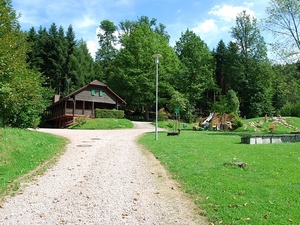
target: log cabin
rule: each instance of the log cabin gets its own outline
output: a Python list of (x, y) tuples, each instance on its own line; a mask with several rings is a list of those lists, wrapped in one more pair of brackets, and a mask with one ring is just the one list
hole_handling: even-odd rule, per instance
[(54, 98), (53, 104), (47, 108), (46, 112), (47, 114), (47, 121), (51, 127), (62, 128), (72, 125), (75, 121), (76, 117), (85, 116), (90, 118), (94, 118), (94, 111), (96, 108), (103, 109), (114, 109), (118, 110), (120, 106), (126, 105), (126, 102), (113, 91), (106, 85), (98, 80), (95, 80), (90, 83), (69, 94), (62, 98), (60, 98), (58, 94)]

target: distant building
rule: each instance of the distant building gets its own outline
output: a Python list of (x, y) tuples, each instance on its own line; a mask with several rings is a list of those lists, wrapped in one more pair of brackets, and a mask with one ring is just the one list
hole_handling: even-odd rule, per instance
[(103, 109), (118, 109), (120, 105), (126, 105), (126, 102), (114, 92), (106, 85), (98, 80), (95, 80), (90, 83), (71, 93), (63, 98), (60, 99), (59, 95), (54, 96), (54, 103), (47, 108), (47, 122), (53, 127), (57, 127), (59, 128), (66, 127), (74, 123), (76, 117), (83, 116), (90, 117), (94, 117), (94, 111), (96, 108)]

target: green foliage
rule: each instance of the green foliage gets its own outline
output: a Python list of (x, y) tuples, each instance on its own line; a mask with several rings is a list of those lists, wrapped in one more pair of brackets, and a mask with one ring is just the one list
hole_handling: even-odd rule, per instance
[(285, 116), (287, 116), (300, 117), (300, 101), (296, 101), (298, 102), (291, 104), (293, 103), (288, 102), (282, 107), (280, 111), (280, 115)]
[(212, 110), (215, 112), (219, 113), (220, 118), (221, 117), (225, 114), (232, 114), (236, 116), (234, 117), (238, 117), (239, 113), (239, 101), (237, 97), (235, 92), (233, 90), (229, 90), (226, 95), (227, 96), (219, 96), (219, 98), (220, 100), (213, 105)]
[(99, 66), (98, 65), (93, 59), (89, 52), (89, 50), (86, 43), (82, 40), (78, 41), (75, 47), (72, 55), (70, 55), (70, 63), (69, 61), (70, 66), (68, 78), (69, 83), (68, 81), (67, 93), (70, 93), (80, 88), (88, 83), (92, 80), (97, 78), (98, 79), (102, 77), (102, 69), (97, 67)]
[(280, 110), (280, 114), (283, 116), (291, 116), (292, 114), (292, 110), (294, 106), (294, 104), (292, 104), (289, 102), (287, 102)]
[(76, 120), (76, 124), (78, 124), (80, 126), (86, 123), (88, 119), (86, 116), (79, 116), (81, 117), (77, 117)]
[[(62, 151), (67, 142), (65, 139), (40, 132), (18, 129), (8, 128), (0, 129), (0, 169), (0, 198), (17, 190), (20, 186), (20, 178), (39, 167), (35, 174), (31, 174), (31, 176), (37, 175), (44, 168), (53, 161), (53, 157)], [(30, 177), (28, 177), (29, 181)]]
[(221, 90), (221, 94), (224, 95), (226, 94), (230, 85), (229, 83), (230, 81), (229, 77), (230, 75), (229, 69), (231, 61), (229, 59), (229, 51), (226, 46), (222, 39), (218, 44), (217, 47), (216, 51), (214, 53), (214, 57), (216, 61), (216, 65), (215, 76), (216, 83)]
[(37, 127), (42, 113), (46, 106), (46, 103), (43, 98), (43, 93), (47, 91), (42, 88), (43, 79), (42, 79), (40, 74), (34, 70), (29, 70), (26, 61), (26, 52), (29, 48), (27, 44), (25, 34), (20, 31), (17, 18), (14, 10), (12, 9), (10, 1), (2, 1), (0, 9), (0, 24), (3, 24), (0, 27), (0, 118), (3, 126), (8, 126), (24, 128), (29, 127)]
[(116, 118), (120, 119), (124, 118), (124, 111), (122, 110), (115, 110), (101, 109), (97, 109), (99, 108), (95, 109), (95, 118)]
[(128, 103), (127, 108), (132, 109), (145, 108), (147, 121), (149, 118), (148, 111), (155, 106), (155, 77), (156, 65), (152, 56), (154, 53), (159, 53), (163, 56), (159, 61), (159, 69), (158, 73), (159, 87), (159, 104), (164, 99), (169, 99), (173, 89), (170, 85), (170, 81), (176, 73), (178, 66), (178, 59), (172, 49), (168, 45), (166, 41), (159, 35), (151, 30), (148, 25), (142, 24), (134, 28), (134, 30), (128, 35), (124, 35), (122, 38), (122, 43), (123, 47), (118, 54), (115, 59), (112, 66), (112, 72), (109, 79), (108, 85)]
[[(153, 140), (152, 134), (147, 134), (140, 139), (140, 143), (146, 146), (161, 162), (170, 172), (174, 179), (178, 180), (182, 185), (182, 189), (188, 193), (195, 201), (198, 206), (201, 214), (207, 216), (208, 220), (215, 224), (286, 224), (291, 222), (300, 224), (299, 211), (300, 204), (298, 200), (299, 196), (297, 181), (298, 177), (297, 170), (299, 166), (300, 148), (300, 143), (270, 144), (252, 145), (240, 144), (241, 139), (239, 135), (234, 133), (206, 132), (202, 132), (182, 131), (180, 135), (175, 137), (166, 136), (166, 133), (160, 133), (159, 141)], [(230, 163), (239, 161), (247, 163), (246, 170)]]
[(252, 117), (256, 117), (265, 113), (273, 110), (271, 102), (272, 96), (269, 89), (273, 75), (273, 72), (267, 58), (267, 49), (265, 41), (261, 35), (255, 18), (252, 18), (243, 11), (236, 17), (236, 26), (231, 29), (232, 37), (236, 39), (236, 48), (239, 58), (238, 57), (241, 72), (237, 74), (236, 83), (233, 89), (237, 94), (240, 100), (240, 109), (242, 116)]
[(168, 104), (168, 107), (170, 111), (174, 111), (175, 108), (177, 108), (181, 111), (182, 111), (186, 110), (188, 102), (189, 101), (185, 98), (184, 94), (181, 93), (175, 90), (173, 93), (171, 98)]
[(214, 63), (214, 59), (208, 47), (205, 42), (200, 39), (193, 31), (187, 30), (186, 32), (181, 34), (180, 40), (176, 42), (174, 50), (178, 57), (181, 63), (180, 66), (180, 72), (173, 81), (176, 90), (180, 92), (185, 94), (185, 98), (189, 100), (189, 104), (194, 105), (202, 98), (204, 91), (212, 89), (214, 87), (213, 74), (215, 67)]
[(235, 127), (236, 128), (243, 127), (243, 122), (242, 118), (239, 117), (235, 115), (235, 119), (232, 124), (234, 128)]
[[(273, 98), (272, 96), (273, 105), (277, 113), (279, 113), (279, 110), (285, 105), (289, 102), (293, 104), (299, 101), (300, 101), (300, 87), (299, 72), (299, 68), (298, 63), (294, 63), (292, 64), (278, 65), (274, 65), (273, 68), (276, 78), (274, 79), (272, 84), (273, 88)], [(292, 114), (288, 113), (284, 112), (285, 115), (290, 115)]]
[[(175, 120), (169, 120), (171, 119), (163, 121), (158, 121), (158, 127), (163, 128), (165, 129), (174, 131), (175, 127), (176, 128), (187, 130), (192, 130), (195, 125), (195, 123), (183, 123)], [(154, 125), (156, 124), (154, 123), (153, 123)], [(184, 127), (183, 125), (184, 124)]]
[(108, 118), (95, 118), (93, 119), (89, 119), (83, 124), (82, 125), (76, 124), (70, 127), (70, 129), (82, 129), (89, 130), (108, 129), (114, 129), (133, 128), (133, 125), (131, 121), (126, 119), (120, 119), (112, 118), (114, 119)]
[(195, 117), (193, 113), (194, 109), (194, 107), (190, 105), (188, 105), (190, 106), (185, 109), (187, 110), (183, 110), (181, 114), (181, 116), (183, 120), (183, 122), (188, 123), (192, 123), (194, 121)]
[(118, 27), (114, 25), (114, 23), (108, 20), (102, 20), (99, 27), (101, 31), (97, 34), (98, 38), (99, 48), (97, 52), (96, 53), (96, 59), (95, 59), (101, 66), (103, 70), (103, 81), (106, 82), (108, 81), (110, 71), (109, 71), (111, 63), (115, 58), (118, 52), (116, 48), (118, 38), (116, 34), (117, 28)]
[(289, 61), (296, 61), (299, 57), (300, 45), (299, 40), (300, 36), (299, 31), (299, 25), (298, 21), (300, 20), (300, 8), (298, 0), (271, 0), (268, 7), (266, 8), (266, 12), (268, 16), (264, 21), (264, 25), (265, 29), (273, 34), (274, 41), (271, 46), (274, 53), (278, 56), (280, 60)]
[[(37, 107), (41, 111), (51, 104), (54, 92), (63, 96), (81, 87), (94, 79), (98, 79), (107, 84), (119, 95), (127, 101), (127, 109), (131, 111), (145, 110), (145, 119), (149, 120), (155, 105), (155, 64), (152, 55), (156, 53), (162, 54), (159, 64), (159, 108), (166, 107), (170, 112), (177, 106), (181, 111), (181, 117), (186, 122), (192, 122), (195, 113), (211, 111), (212, 106), (220, 95), (226, 96), (229, 90), (234, 90), (240, 105), (234, 112), (248, 118), (269, 114), (278, 114), (281, 110), (286, 114), (286, 107), (281, 109), (287, 102), (296, 103), (300, 98), (299, 65), (294, 59), (292, 64), (278, 65), (271, 65), (267, 58), (267, 49), (256, 19), (251, 17), (244, 11), (239, 14), (236, 19), (236, 24), (231, 30), (232, 37), (237, 41), (226, 44), (221, 40), (218, 44), (215, 51), (211, 52), (205, 42), (192, 31), (188, 30), (182, 33), (173, 50), (168, 43), (170, 37), (164, 25), (157, 22), (155, 18), (150, 19), (146, 16), (141, 16), (135, 21), (124, 20), (120, 22), (118, 27), (108, 20), (100, 21), (99, 45), (95, 63), (84, 40), (75, 41), (75, 35), (71, 24), (65, 32), (62, 26), (57, 26), (53, 22), (49, 28), (40, 27), (37, 31), (32, 27), (25, 35), (31, 48), (30, 52), (18, 23), (18, 17), (11, 7), (10, 1), (1, 2), (1, 23), (6, 25), (0, 27), (1, 38), (0, 47), (4, 54), (17, 57), (0, 56), (0, 87), (3, 100), (8, 94), (20, 92), (13, 89), (14, 85), (7, 85), (11, 80), (11, 73), (27, 74), (27, 71), (19, 72), (13, 67), (6, 65), (20, 65), (21, 54), (28, 53), (26, 58), (30, 68), (43, 74), (44, 80), (40, 80), (36, 73), (36, 79), (48, 90), (43, 89), (43, 99)], [(291, 56), (298, 52), (299, 45), (294, 43), (298, 36), (297, 26), (292, 18), (298, 19), (299, 6), (295, 0), (272, 0), (267, 10), (269, 17), (265, 20), (265, 24), (274, 25), (264, 27), (276, 33), (279, 40), (274, 45), (279, 51), (282, 46)], [(15, 112), (21, 112), (10, 116), (3, 125), (20, 124), (18, 118), (22, 117), (22, 121), (29, 121), (31, 116), (23, 115), (22, 111), (29, 110), (28, 105), (23, 107), (13, 106)], [(285, 31), (290, 29), (291, 33), (279, 34), (277, 28), (280, 23)], [(40, 118), (35, 118), (32, 127), (37, 125)], [(11, 100), (6, 100), (5, 106), (11, 105)], [(119, 51), (116, 44), (122, 46)], [(5, 73), (4, 67), (10, 68)], [(119, 36), (116, 30), (121, 30)], [(11, 35), (13, 30), (15, 37)], [(26, 122), (19, 126), (25, 126)]]
[(27, 53), (27, 59), (31, 68), (36, 68), (47, 78), (43, 83), (43, 85), (54, 90), (56, 94), (63, 96), (81, 87), (92, 80), (97, 75), (102, 72), (94, 72), (94, 62), (92, 57), (90, 54), (86, 44), (83, 40), (77, 41), (75, 39), (75, 34), (71, 25), (68, 28), (66, 33), (61, 25), (58, 29), (55, 23), (53, 23), (48, 30), (42, 27), (36, 32), (34, 28), (31, 28), (27, 35), (27, 39), (33, 49)]
[(251, 119), (243, 120), (243, 127), (240, 127), (235, 130), (235, 132), (244, 133), (248, 133), (246, 134), (253, 133), (257, 133), (266, 134), (270, 133), (269, 126), (275, 125), (275, 130), (271, 132), (274, 134), (288, 134), (292, 132), (299, 131), (300, 129), (300, 118), (295, 117), (289, 118), (281, 117), (283, 118), (279, 119), (267, 118), (266, 122), (264, 117), (258, 117), (260, 118), (255, 118)]
[[(137, 21), (130, 21), (128, 20), (122, 21), (119, 23), (119, 27), (122, 32), (119, 32), (124, 34), (123, 36), (127, 36), (135, 29), (139, 26), (141, 25), (145, 25), (149, 27), (154, 33), (156, 33), (166, 40), (165, 41), (169, 42), (170, 36), (167, 32), (166, 30), (166, 26), (160, 23), (157, 26), (157, 19), (153, 18), (150, 21), (149, 17), (145, 16), (142, 16), (138, 18)], [(122, 35), (121, 37), (121, 42), (122, 44)]]
[(240, 105), (239, 100), (236, 94), (233, 90), (229, 90), (226, 96), (228, 104), (228, 109), (229, 113), (232, 113), (236, 115), (239, 115), (239, 109)]
[(162, 109), (158, 111), (158, 121), (164, 121), (168, 119), (168, 116), (166, 112), (164, 111), (166, 110), (162, 110)]

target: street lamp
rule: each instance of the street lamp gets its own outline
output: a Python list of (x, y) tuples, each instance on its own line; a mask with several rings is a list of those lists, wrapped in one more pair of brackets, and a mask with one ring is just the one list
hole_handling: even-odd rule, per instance
[(158, 68), (159, 58), (163, 57), (162, 56), (161, 54), (153, 54), (152, 57), (155, 58), (156, 68), (156, 109), (155, 120), (156, 124), (155, 125), (155, 140), (158, 140)]

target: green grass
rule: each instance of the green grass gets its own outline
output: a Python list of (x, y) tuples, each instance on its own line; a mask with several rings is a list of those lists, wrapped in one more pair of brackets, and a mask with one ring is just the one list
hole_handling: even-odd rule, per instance
[[(177, 121), (172, 120), (168, 120), (166, 121), (158, 121), (158, 125), (160, 128), (164, 128), (170, 130), (168, 131), (172, 131), (177, 128), (178, 129), (184, 129), (183, 126), (183, 124), (187, 125), (186, 126), (185, 130), (192, 130), (194, 125), (198, 124), (197, 123), (181, 123), (183, 122), (178, 123)], [(155, 125), (155, 121), (153, 124)]]
[(54, 161), (55, 156), (63, 150), (67, 142), (66, 139), (43, 133), (34, 131), (9, 128), (0, 128), (0, 199), (6, 195), (11, 194), (20, 187), (20, 183), (31, 177), (24, 177), (24, 175), (37, 175), (32, 172), (41, 173)]
[(131, 121), (126, 119), (119, 119), (101, 118), (96, 118), (94, 119), (88, 119), (85, 123), (81, 125), (77, 124), (73, 126), (69, 127), (72, 129), (87, 129), (91, 130), (100, 129), (118, 129), (129, 128), (133, 128), (133, 125)]
[[(272, 125), (276, 126), (275, 127), (275, 130), (271, 132), (274, 134), (285, 134), (297, 131), (296, 127), (297, 128), (300, 128), (300, 118), (293, 117), (283, 118), (280, 120), (276, 121), (276, 120), (272, 121), (270, 117), (266, 123), (265, 120), (262, 116), (261, 118), (255, 118), (251, 119), (243, 120), (244, 126), (239, 128), (235, 130), (235, 132), (250, 133), (270, 133), (269, 129), (267, 128)], [(290, 126), (288, 126), (283, 122), (285, 122)]]
[[(207, 216), (209, 220), (215, 224), (288, 224), (292, 222), (300, 225), (300, 177), (299, 173), (300, 163), (300, 143), (266, 144), (256, 145), (240, 144), (240, 137), (237, 133), (231, 132), (182, 131), (179, 136), (168, 136), (163, 132), (159, 133), (159, 140), (153, 140), (153, 134), (147, 134), (140, 139), (141, 143), (151, 150), (154, 154), (171, 173), (175, 179), (181, 182), (183, 190), (189, 193), (199, 207), (201, 214)], [(242, 161), (248, 164), (245, 169), (229, 164), (235, 161)], [(293, 118), (295, 125), (299, 125), (299, 118)]]

